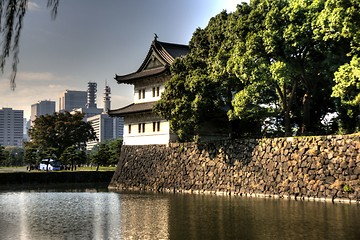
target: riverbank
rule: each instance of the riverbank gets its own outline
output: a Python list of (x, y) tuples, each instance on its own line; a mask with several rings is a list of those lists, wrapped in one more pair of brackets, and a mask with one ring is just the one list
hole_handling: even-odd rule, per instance
[(50, 172), (30, 171), (32, 172), (20, 171), (18, 172), (4, 172), (0, 173), (0, 189), (4, 190), (9, 189), (11, 190), (14, 189), (44, 188), (71, 184), (73, 185), (84, 186), (107, 187), (115, 171), (72, 171)]

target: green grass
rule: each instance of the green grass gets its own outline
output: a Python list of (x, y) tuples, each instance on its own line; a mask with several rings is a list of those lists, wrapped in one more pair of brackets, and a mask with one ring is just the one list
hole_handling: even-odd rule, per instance
[[(78, 171), (96, 171), (96, 166), (92, 166), (94, 167), (77, 167), (76, 171), (77, 170)], [(108, 167), (100, 166), (99, 169), (99, 171), (115, 171), (116, 169), (116, 167)]]

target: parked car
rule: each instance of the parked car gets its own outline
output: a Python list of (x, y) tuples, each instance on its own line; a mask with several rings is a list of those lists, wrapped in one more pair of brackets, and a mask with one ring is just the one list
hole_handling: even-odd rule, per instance
[(45, 170), (52, 171), (57, 171), (61, 169), (61, 163), (59, 161), (52, 159), (43, 159), (39, 165), (39, 170), (42, 170), (47, 171)]

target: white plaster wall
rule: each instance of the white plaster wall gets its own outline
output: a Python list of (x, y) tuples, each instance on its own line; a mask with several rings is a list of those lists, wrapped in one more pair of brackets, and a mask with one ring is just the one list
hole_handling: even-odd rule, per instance
[[(134, 101), (135, 105), (137, 103), (151, 102), (160, 100), (161, 94), (164, 90), (164, 85), (151, 85), (149, 86), (148, 86), (140, 88), (135, 88), (134, 91)], [(160, 87), (160, 95), (158, 96), (153, 97), (153, 87)], [(143, 98), (139, 99), (139, 90), (145, 89), (145, 98)]]
[(129, 135), (129, 125), (127, 124), (124, 125), (124, 138), (123, 136), (124, 141), (123, 144), (126, 145), (138, 145), (161, 144), (168, 144), (170, 140), (170, 133), (169, 122), (165, 121), (161, 121), (163, 122), (160, 122), (160, 131), (158, 132), (153, 132), (153, 122), (146, 122), (145, 125), (145, 132), (138, 133), (138, 124), (131, 124), (131, 132)]

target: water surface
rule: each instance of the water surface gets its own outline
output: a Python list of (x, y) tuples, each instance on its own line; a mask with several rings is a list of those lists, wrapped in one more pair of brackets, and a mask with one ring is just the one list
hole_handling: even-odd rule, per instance
[(0, 192), (0, 239), (360, 239), (360, 205), (336, 204), (318, 202), (301, 202), (290, 200), (263, 199), (222, 196), (167, 194), (137, 194), (75, 190), (59, 191), (34, 191)]

